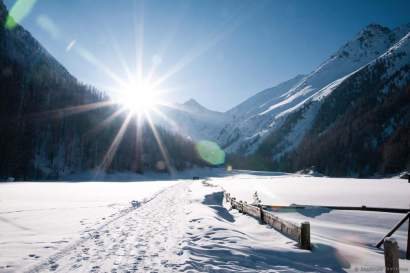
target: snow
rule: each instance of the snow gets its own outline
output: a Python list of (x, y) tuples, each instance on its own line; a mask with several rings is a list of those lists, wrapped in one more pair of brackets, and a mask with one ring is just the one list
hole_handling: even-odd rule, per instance
[(56, 183), (50, 182), (32, 183), (26, 182), (0, 183), (0, 273), (7, 265), (11, 266), (10, 272), (21, 272), (23, 266), (30, 264), (50, 255), (57, 250), (79, 239), (82, 231), (95, 228), (114, 217), (125, 208), (130, 207), (130, 201), (135, 199), (142, 200), (151, 196), (158, 191), (178, 182), (174, 181), (116, 183), (108, 182), (70, 183), (60, 182)]
[(287, 138), (286, 139), (285, 143), (281, 143), (282, 147), (282, 151), (278, 153), (273, 155), (274, 160), (278, 159), (283, 156), (286, 152), (290, 151), (299, 145), (303, 138), (304, 134), (310, 127), (314, 120), (319, 109), (319, 105), (315, 100), (305, 109), (301, 118), (292, 129)]
[(303, 175), (263, 172), (250, 172), (234, 174), (227, 178), (213, 178), (212, 180), (239, 199), (248, 202), (252, 201), (252, 195), (255, 191), (259, 191), (263, 204), (282, 205), (296, 204), (360, 206), (362, 205), (373, 206), (410, 208), (410, 201), (408, 197), (410, 194), (410, 184), (405, 180), (396, 178), (382, 179), (364, 179), (342, 178), (316, 177)]
[[(235, 171), (229, 174), (219, 171), (216, 177), (208, 177), (206, 181), (178, 180), (143, 182), (35, 183), (0, 183), (1, 208), (0, 213), (0, 272), (227, 272), (331, 272), (384, 271), (382, 250), (377, 250), (373, 246), (392, 226), (403, 215), (386, 213), (326, 210), (313, 208), (302, 211), (280, 211), (274, 212), (281, 217), (298, 223), (307, 220), (311, 223), (313, 251), (300, 250), (295, 242), (253, 218), (239, 213), (223, 201), (223, 188), (241, 200), (252, 201), (255, 190), (264, 204), (284, 204), (298, 203), (316, 205), (361, 205), (409, 208), (410, 185), (404, 180), (394, 179), (344, 179), (262, 172)], [(405, 240), (405, 230), (401, 229), (395, 236), (402, 250)], [(142, 205), (135, 209), (131, 207), (130, 200), (142, 200)], [(410, 269), (409, 261), (401, 259), (400, 264), (404, 271)]]
[[(363, 206), (402, 208), (410, 208), (410, 185), (406, 180), (394, 178), (390, 179), (358, 179), (315, 177), (296, 175), (257, 173), (252, 175), (240, 173), (226, 179), (217, 178), (212, 179), (212, 183), (220, 186), (239, 200), (252, 202), (254, 193), (256, 190), (263, 204), (272, 205), (281, 205), (300, 204), (316, 206)], [(345, 258), (350, 265), (350, 269), (344, 268), (344, 270), (354, 272), (354, 268), (364, 268), (375, 267), (380, 268), (383, 264), (382, 252), (373, 246), (405, 215), (399, 214), (374, 212), (344, 211), (321, 209), (312, 207), (311, 209), (301, 210), (282, 209), (276, 212), (278, 216), (296, 223), (307, 221), (311, 223), (312, 240), (313, 244), (323, 244), (334, 248), (338, 255)], [(402, 257), (406, 248), (407, 232), (407, 225), (403, 226), (392, 236), (398, 240)], [(408, 270), (410, 265), (408, 261), (401, 260), (401, 266)]]

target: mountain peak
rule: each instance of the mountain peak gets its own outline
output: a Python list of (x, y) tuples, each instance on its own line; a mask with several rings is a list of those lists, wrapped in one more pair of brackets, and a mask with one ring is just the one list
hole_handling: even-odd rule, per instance
[(363, 33), (367, 31), (374, 32), (382, 32), (386, 33), (390, 32), (390, 29), (387, 27), (383, 26), (379, 24), (373, 23), (372, 23), (368, 25), (359, 33)]
[(205, 107), (198, 103), (195, 99), (192, 98), (183, 103), (183, 105), (190, 107), (201, 108), (205, 108)]
[(395, 42), (401, 38), (400, 35), (396, 35), (392, 30), (387, 27), (377, 24), (373, 23), (368, 25), (358, 32), (355, 37), (340, 48), (335, 54), (331, 56), (331, 59), (337, 58), (342, 59), (348, 59), (353, 62), (356, 63), (364, 64), (379, 56), (381, 54)]
[(216, 116), (219, 118), (223, 118), (222, 116), (223, 114), (222, 113), (217, 111), (211, 110), (202, 105), (194, 99), (192, 98), (181, 104), (182, 108), (183, 109), (191, 113), (192, 114), (204, 116), (204, 115), (207, 116), (214, 118)]

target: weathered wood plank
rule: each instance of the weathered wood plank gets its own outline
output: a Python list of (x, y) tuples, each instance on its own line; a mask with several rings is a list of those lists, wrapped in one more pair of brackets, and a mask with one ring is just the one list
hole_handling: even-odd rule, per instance
[(410, 218), (409, 216), (408, 227), (407, 242), (406, 258), (408, 260), (410, 260)]
[(301, 228), (295, 224), (292, 223), (282, 219), (274, 215), (270, 212), (264, 210), (263, 213), (264, 218), (265, 222), (271, 226), (276, 230), (282, 233), (288, 237), (298, 242), (300, 242), (300, 240)]
[(302, 249), (310, 250), (311, 249), (310, 236), (310, 223), (308, 222), (303, 222), (301, 226), (301, 235), (300, 244)]
[(395, 239), (388, 237), (390, 238), (385, 238), (384, 243), (384, 247), (385, 267), (385, 272), (388, 273), (399, 273), (399, 251), (397, 242)]
[(298, 242), (302, 249), (311, 249), (310, 238), (310, 225), (308, 221), (299, 226), (298, 225), (280, 218), (275, 215), (271, 212), (264, 210), (262, 206), (249, 205), (246, 202), (238, 201), (228, 193), (225, 192), (225, 197), (227, 201), (231, 203), (231, 207), (238, 210), (240, 212), (251, 216), (257, 219), (260, 219), (262, 224), (265, 223), (271, 226), (276, 230), (280, 232), (286, 236)]

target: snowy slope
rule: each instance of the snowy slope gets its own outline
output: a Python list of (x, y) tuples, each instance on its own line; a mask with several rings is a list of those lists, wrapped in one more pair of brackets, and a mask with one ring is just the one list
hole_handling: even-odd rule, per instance
[(167, 106), (160, 106), (159, 110), (163, 113), (158, 115), (154, 111), (153, 115), (156, 123), (167, 129), (189, 137), (194, 140), (201, 140), (205, 139), (210, 140), (215, 140), (218, 133), (221, 129), (228, 119), (228, 115), (220, 112), (210, 110), (206, 108), (193, 99), (190, 99), (184, 103)]
[(304, 75), (298, 75), (291, 79), (277, 85), (273, 87), (262, 91), (254, 95), (238, 105), (226, 112), (230, 115), (234, 116), (239, 119), (245, 117), (245, 118), (257, 114), (265, 109), (268, 105), (272, 105), (276, 103), (281, 100), (282, 95), (293, 87), (300, 83), (306, 76)]
[[(286, 116), (290, 113), (305, 106), (314, 96), (316, 99), (325, 94), (330, 94), (343, 80), (356, 71), (374, 60), (383, 54), (393, 45), (398, 41), (410, 30), (410, 26), (405, 26), (392, 30), (378, 25), (372, 24), (363, 29), (353, 40), (348, 42), (335, 53), (325, 61), (316, 69), (304, 78), (297, 84), (281, 94), (279, 98), (272, 101), (261, 106), (256, 104), (253, 110), (247, 109), (242, 113), (238, 113), (238, 109), (235, 108), (231, 110), (238, 115), (245, 114), (245, 118), (234, 120), (223, 129), (218, 139), (220, 143), (230, 151), (245, 153), (253, 152), (261, 142), (262, 139), (282, 124)], [(300, 139), (300, 132), (306, 130), (309, 126), (317, 112), (318, 107), (310, 107), (307, 111), (303, 118), (307, 120), (304, 125), (299, 125), (296, 135), (288, 141), (296, 145)]]
[(287, 161), (289, 171), (298, 170), (315, 166), (319, 167), (320, 171), (332, 175), (368, 176), (377, 173), (392, 173), (404, 170), (409, 161), (406, 154), (401, 151), (407, 147), (406, 135), (410, 125), (409, 103), (410, 97), (408, 91), (410, 83), (410, 34), (406, 34), (403, 38), (396, 43), (380, 56), (358, 70), (333, 82), (317, 92), (300, 104), (280, 114), (284, 119), (283, 124), (274, 130), (258, 151), (266, 150), (277, 163)]
[[(300, 250), (295, 242), (256, 220), (229, 209), (229, 205), (223, 202), (223, 188), (241, 199), (251, 201), (254, 191), (258, 191), (264, 203), (287, 204), (295, 202), (313, 204), (333, 204), (408, 207), (409, 188), (406, 181), (394, 179), (368, 180), (323, 178), (267, 173), (241, 173), (211, 178), (207, 181), (218, 186), (211, 187), (199, 181), (185, 180), (165, 182), (111, 183), (12, 183), (0, 185), (2, 202), (12, 203), (1, 211), (0, 228), (6, 231), (0, 238), (0, 272), (257, 272), (357, 272), (357, 268), (383, 268), (384, 261), (382, 252), (373, 247), (374, 243), (388, 231), (401, 216), (394, 214), (326, 211), (311, 209), (306, 215), (302, 212), (277, 212), (283, 217), (299, 222), (306, 220), (311, 221), (313, 252)], [(131, 199), (145, 200), (141, 207), (133, 209), (128, 205)], [(405, 241), (405, 230), (399, 230), (395, 235), (401, 247)], [(410, 269), (410, 262), (402, 259), (399, 263), (403, 269)], [(162, 190), (154, 195), (155, 190)]]

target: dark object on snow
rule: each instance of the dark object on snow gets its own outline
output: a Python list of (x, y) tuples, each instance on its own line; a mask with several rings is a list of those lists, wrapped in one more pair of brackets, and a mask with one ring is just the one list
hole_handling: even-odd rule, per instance
[(201, 178), (197, 176), (193, 176), (192, 179), (193, 180), (199, 180)]
[(399, 177), (402, 179), (407, 179), (410, 184), (410, 173), (408, 172), (406, 172), (404, 173)]
[(141, 206), (141, 203), (139, 201), (135, 200), (134, 200), (130, 202), (132, 203), (131, 204), (133, 208), (137, 208)]

